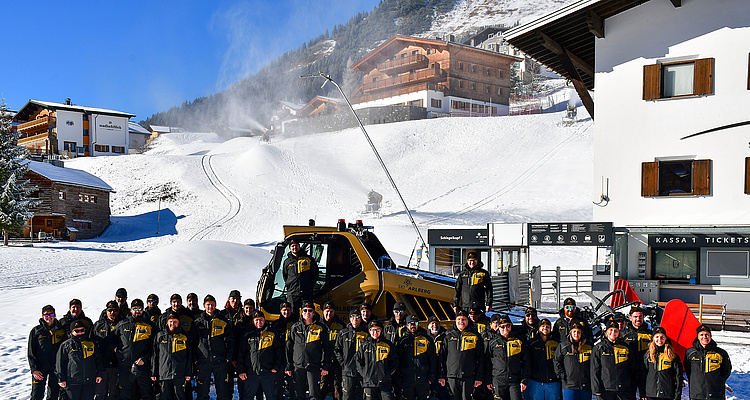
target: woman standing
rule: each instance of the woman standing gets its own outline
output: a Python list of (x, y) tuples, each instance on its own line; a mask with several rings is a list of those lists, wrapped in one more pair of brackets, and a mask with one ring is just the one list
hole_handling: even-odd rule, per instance
[(583, 328), (580, 324), (574, 324), (571, 329), (568, 335), (558, 347), (553, 357), (555, 372), (561, 381), (563, 400), (590, 400), (592, 395), (591, 389), (590, 366), (590, 360), (592, 348), (585, 340)]
[(678, 355), (676, 355), (672, 346), (666, 335), (665, 329), (661, 327), (657, 327), (654, 331), (654, 335), (643, 360), (647, 373), (645, 382), (638, 383), (646, 386), (639, 388), (640, 393), (645, 393), (648, 399), (668, 399), (681, 400), (682, 386), (683, 367)]

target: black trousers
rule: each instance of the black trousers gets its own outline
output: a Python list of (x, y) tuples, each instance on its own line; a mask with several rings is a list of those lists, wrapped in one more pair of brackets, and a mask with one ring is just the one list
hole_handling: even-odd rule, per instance
[(245, 393), (244, 395), (246, 399), (252, 399), (260, 390), (265, 394), (266, 400), (277, 400), (276, 395), (277, 375), (272, 373), (262, 374), (263, 375), (247, 374), (247, 380), (243, 381)]
[(295, 383), (294, 394), (296, 400), (305, 400), (305, 392), (308, 391), (312, 400), (324, 400), (321, 392), (320, 385), (321, 372), (319, 368), (312, 368), (312, 370), (304, 369), (296, 369), (294, 372)]
[(447, 378), (446, 380), (449, 387), (452, 395), (451, 400), (470, 400), (473, 398), (471, 397), (474, 387), (475, 378), (473, 377), (460, 379), (458, 378)]
[(597, 396), (597, 400), (631, 400), (633, 395), (631, 392), (614, 392), (606, 391), (601, 393), (601, 395)]
[(401, 400), (427, 400), (430, 392), (430, 387), (429, 382), (425, 381), (421, 382), (409, 381), (401, 381)]
[(118, 371), (116, 367), (107, 367), (101, 375), (102, 381), (96, 385), (95, 392), (95, 397), (99, 400), (118, 400)]
[(322, 377), (321, 388), (322, 396), (325, 397), (331, 392), (334, 400), (342, 400), (342, 371), (340, 367), (336, 366), (331, 368), (326, 376)]
[(450, 397), (447, 386), (442, 386), (437, 380), (431, 384), (431, 395), (430, 393), (431, 400), (450, 400)]
[(342, 400), (362, 400), (363, 395), (363, 391), (361, 385), (361, 380), (357, 377), (346, 376), (342, 376)]
[(515, 384), (507, 386), (503, 385), (497, 385), (493, 383), (493, 395), (495, 400), (520, 400), (523, 398), (520, 386), (520, 384)]
[(160, 388), (160, 400), (185, 400), (187, 399), (185, 390), (187, 382), (184, 377), (180, 377), (169, 380), (161, 380), (157, 381)]
[[(141, 373), (137, 375), (131, 374), (130, 367), (129, 365), (126, 369), (118, 368), (119, 398), (121, 400), (135, 400), (139, 399), (144, 400), (150, 400), (154, 398), (154, 391), (153, 382), (150, 378), (150, 373)], [(143, 371), (147, 371), (146, 367)]]
[(212, 374), (216, 391), (216, 400), (229, 400), (228, 375), (228, 362), (225, 361), (213, 362), (202, 361), (198, 363), (197, 380), (197, 400), (209, 400), (210, 382)]
[(58, 400), (60, 392), (60, 388), (58, 384), (57, 376), (53, 373), (43, 373), (43, 380), (37, 380), (32, 376), (31, 400), (43, 400), (46, 386), (47, 395), (46, 400)]
[(67, 395), (69, 400), (93, 400), (95, 393), (95, 384), (91, 384), (75, 385), (67, 385), (64, 389)]
[(367, 387), (363, 388), (364, 400), (395, 400), (395, 396), (394, 396), (392, 387), (390, 384), (389, 386), (371, 387)]

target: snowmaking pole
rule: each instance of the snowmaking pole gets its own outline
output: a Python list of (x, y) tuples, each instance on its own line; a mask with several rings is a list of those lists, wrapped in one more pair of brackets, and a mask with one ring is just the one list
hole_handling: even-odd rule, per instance
[[(301, 78), (310, 78), (321, 77), (326, 80), (320, 88), (324, 87), (327, 82), (331, 82), (339, 91), (354, 115), (358, 123), (361, 130), (368, 142), (386, 175), (392, 186), (396, 192), (417, 235), (420, 246), (420, 251), (418, 251), (418, 259), (416, 267), (418, 269), (422, 253), (422, 249), (426, 248), (425, 242), (414, 220), (409, 208), (406, 203), (398, 188), (374, 144), (371, 139), (364, 126), (344, 92), (337, 82), (334, 81), (329, 75), (319, 72), (318, 74), (302, 75)], [(412, 252), (407, 267), (411, 264), (411, 260), (414, 252)]]

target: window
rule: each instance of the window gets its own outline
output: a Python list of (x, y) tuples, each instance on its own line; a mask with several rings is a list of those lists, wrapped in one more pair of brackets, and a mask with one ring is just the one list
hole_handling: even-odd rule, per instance
[(419, 51), (417, 50), (413, 50), (412, 53), (412, 55), (418, 55), (419, 53)]
[(472, 73), (476, 73), (476, 65), (472, 65), (471, 67), (471, 71)]
[(76, 150), (76, 142), (69, 142), (65, 141), (64, 144), (63, 149), (67, 151), (75, 152)]
[(420, 106), (420, 108), (423, 104), (422, 99), (419, 99), (417, 100), (408, 101), (407, 104), (407, 105), (414, 106)]
[(433, 49), (428, 49), (427, 52), (428, 55), (434, 54), (435, 52), (435, 50)]
[(124, 154), (125, 152), (125, 147), (121, 146), (112, 146), (112, 152), (115, 153), (120, 154)]
[(405, 53), (403, 53), (399, 56), (402, 58), (406, 58), (407, 56), (407, 54)]
[(83, 131), (83, 136), (89, 136), (89, 130), (84, 128)]
[(96, 203), (97, 201), (97, 195), (79, 193), (79, 202), (92, 203)]
[(490, 94), (491, 92), (491, 87), (487, 85), (486, 87), (485, 85), (485, 93)]
[(486, 70), (486, 74), (487, 76), (491, 76), (491, 71), (488, 67)]
[(459, 70), (463, 70), (463, 64), (462, 62), (458, 62), (458, 68)]
[(643, 100), (649, 100), (665, 98), (706, 95), (713, 93), (713, 74), (714, 58), (709, 58), (669, 63), (660, 63), (648, 65), (644, 65), (643, 94)]
[(471, 83), (471, 90), (476, 90), (476, 83)]
[(662, 250), (656, 249), (654, 251), (653, 279), (680, 280), (684, 281), (698, 278), (698, 250), (680, 250), (666, 249)]
[(79, 229), (91, 229), (91, 221), (79, 220), (73, 220), (73, 222), (74, 228)]
[(503, 71), (499, 70), (498, 71), (498, 78), (503, 78)]
[(458, 83), (458, 88), (463, 88), (463, 81), (459, 80), (457, 81)]
[(643, 162), (642, 167), (642, 196), (647, 197), (684, 195), (710, 195), (710, 181), (712, 160), (681, 160), (683, 161)]
[(431, 99), (431, 107), (436, 108), (442, 108), (442, 100), (438, 99)]
[(83, 121), (88, 121), (89, 119), (87, 114), (83, 114)]
[(497, 95), (501, 96), (503, 95), (503, 91), (502, 88), (497, 88)]
[(721, 277), (744, 278), (750, 277), (750, 252), (746, 251), (724, 250), (708, 250), (706, 253), (706, 275), (710, 277)]
[(750, 194), (750, 157), (746, 157), (745, 160), (745, 178), (744, 193), (746, 194)]
[(61, 200), (65, 200), (66, 198), (66, 192), (64, 191), (59, 191), (59, 199)]
[(97, 145), (99, 144), (95, 145), (95, 151), (100, 152), (109, 152), (109, 145)]

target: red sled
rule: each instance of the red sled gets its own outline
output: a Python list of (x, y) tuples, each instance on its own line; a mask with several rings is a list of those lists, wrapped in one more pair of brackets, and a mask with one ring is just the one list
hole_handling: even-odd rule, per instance
[(671, 341), (675, 351), (679, 356), (684, 362), (685, 350), (693, 346), (693, 341), (697, 338), (696, 330), (700, 323), (684, 301), (677, 299), (673, 299), (667, 303), (661, 321), (660, 326), (666, 330), (667, 336)]
[(621, 290), (625, 293), (625, 297), (619, 292), (614, 293), (611, 298), (610, 307), (615, 308), (622, 305), (627, 303), (638, 302), (644, 304), (626, 280), (622, 279), (618, 279), (615, 283), (613, 291)]

